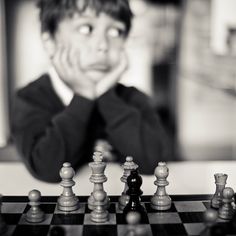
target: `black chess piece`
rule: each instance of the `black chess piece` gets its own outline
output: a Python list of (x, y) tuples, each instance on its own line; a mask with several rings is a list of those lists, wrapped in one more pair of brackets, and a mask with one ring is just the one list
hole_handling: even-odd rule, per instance
[(1, 213), (2, 201), (3, 196), (0, 194), (0, 235), (4, 234), (5, 232), (6, 234), (7, 229), (7, 225), (3, 218)]
[(65, 236), (65, 230), (60, 226), (55, 226), (51, 228), (50, 232), (50, 236)]
[(132, 170), (130, 175), (128, 176), (127, 181), (128, 189), (126, 193), (126, 194), (130, 196), (129, 202), (128, 202), (123, 211), (123, 216), (126, 222), (126, 217), (129, 212), (136, 212), (140, 213), (141, 217), (141, 222), (143, 222), (147, 216), (146, 210), (145, 209), (141, 204), (140, 197), (142, 194), (143, 193), (141, 189), (140, 188), (142, 184), (142, 179), (140, 175), (139, 174), (137, 169), (133, 170)]
[(227, 235), (226, 231), (227, 233), (227, 225), (218, 223), (213, 226), (212, 227), (210, 230), (210, 236), (225, 236)]

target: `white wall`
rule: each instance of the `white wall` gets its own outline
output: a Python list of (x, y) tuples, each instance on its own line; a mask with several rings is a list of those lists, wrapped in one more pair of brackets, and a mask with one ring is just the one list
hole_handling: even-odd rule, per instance
[(7, 91), (7, 84), (6, 77), (7, 79), (6, 72), (6, 61), (5, 40), (5, 33), (4, 35), (5, 29), (5, 21), (4, 16), (5, 18), (4, 11), (4, 1), (0, 1), (0, 147), (2, 147), (6, 145), (9, 137), (8, 114), (8, 110)]
[(37, 78), (43, 72), (47, 71), (48, 65), (48, 59), (46, 55), (41, 42), (40, 33), (40, 27), (38, 17), (38, 10), (35, 5), (35, 1), (23, 1), (19, 5), (19, 9), (17, 9), (17, 13), (15, 23), (15, 29), (14, 36), (15, 43), (14, 41), (13, 62), (13, 78), (16, 80), (14, 81), (16, 88), (24, 86), (31, 81)]
[[(212, 38), (212, 21), (212, 4), (215, 1), (197, 0), (187, 0), (182, 31), (180, 58), (180, 73), (178, 85), (178, 138), (183, 156), (186, 159), (197, 160), (204, 159), (236, 159), (236, 95), (236, 76), (235, 57), (229, 54), (223, 55), (217, 55), (210, 45)], [(226, 15), (229, 13), (222, 7), (222, 14)]]
[(212, 7), (211, 28), (211, 46), (215, 54), (223, 55), (228, 52), (227, 45), (226, 40), (227, 42), (227, 33), (228, 27), (234, 27), (236, 30), (236, 16), (235, 12), (236, 8), (236, 1), (234, 0), (213, 0), (212, 3)]

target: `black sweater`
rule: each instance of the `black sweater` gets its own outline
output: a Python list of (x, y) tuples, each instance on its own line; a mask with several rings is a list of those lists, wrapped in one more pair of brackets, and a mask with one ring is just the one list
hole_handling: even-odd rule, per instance
[(11, 125), (13, 138), (19, 151), (26, 165), (30, 171), (35, 177), (48, 182), (56, 182), (60, 181), (59, 171), (64, 162), (70, 162), (75, 170), (76, 170), (84, 164), (91, 161), (93, 146), (96, 139), (101, 138), (105, 139), (111, 144), (118, 155), (118, 162), (123, 163), (128, 155), (133, 156), (134, 160), (139, 166), (140, 172), (144, 174), (153, 174), (154, 169), (157, 165), (158, 161), (167, 161), (171, 160), (169, 153), (169, 143), (168, 138), (157, 115), (150, 105), (148, 97), (133, 87), (126, 87), (120, 84), (108, 91), (95, 101), (91, 101), (75, 94), (69, 105), (65, 107), (53, 89), (50, 79), (48, 75), (44, 75), (17, 92), (14, 102)]

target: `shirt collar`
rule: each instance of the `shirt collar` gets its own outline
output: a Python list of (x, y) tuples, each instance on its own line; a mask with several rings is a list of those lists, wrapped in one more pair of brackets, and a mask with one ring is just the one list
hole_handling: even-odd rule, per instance
[(56, 70), (53, 66), (51, 66), (48, 71), (53, 88), (58, 96), (61, 100), (65, 106), (68, 106), (73, 98), (74, 94), (72, 90), (67, 86), (59, 76)]

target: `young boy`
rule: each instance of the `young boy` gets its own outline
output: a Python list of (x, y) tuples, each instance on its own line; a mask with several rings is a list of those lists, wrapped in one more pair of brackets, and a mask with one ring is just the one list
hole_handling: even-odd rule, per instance
[(158, 161), (168, 161), (169, 142), (157, 115), (150, 105), (146, 96), (133, 87), (126, 87), (117, 83), (127, 67), (127, 59), (125, 55), (124, 45), (130, 29), (132, 14), (127, 0), (41, 0), (39, 2), (42, 37), (43, 43), (53, 65), (48, 74), (44, 74), (38, 79), (17, 92), (13, 110), (12, 129), (13, 137), (26, 165), (35, 177), (45, 181), (52, 182), (60, 181), (59, 170), (64, 162), (70, 162), (76, 171), (83, 164), (90, 162), (95, 145), (98, 140), (107, 141), (109, 147), (113, 148), (113, 154), (118, 162), (123, 163), (128, 155), (133, 156), (135, 161), (139, 166), (141, 173), (152, 174)]

